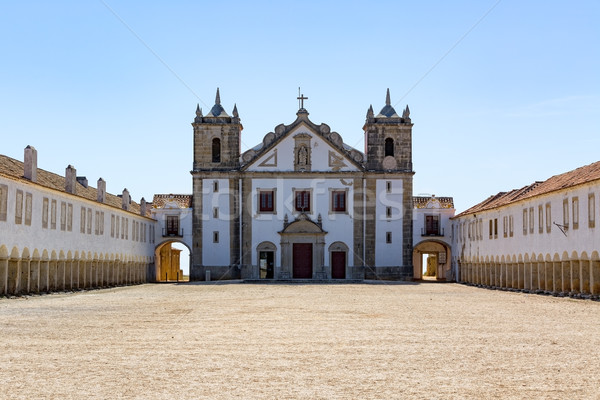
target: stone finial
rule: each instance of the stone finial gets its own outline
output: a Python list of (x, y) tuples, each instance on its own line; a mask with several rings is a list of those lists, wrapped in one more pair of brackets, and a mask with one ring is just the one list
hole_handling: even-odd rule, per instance
[(284, 216), (284, 228), (288, 226), (289, 222), (288, 216), (286, 213)]
[(408, 105), (407, 105), (403, 112), (402, 117), (404, 119), (410, 120), (410, 111)]
[(237, 105), (235, 104), (234, 103), (234, 108), (232, 113), (233, 117), (238, 118), (239, 118), (239, 114), (237, 109)]
[(391, 105), (390, 92), (388, 87), (386, 95), (386, 105), (389, 106)]
[(317, 220), (317, 225), (318, 223), (319, 227), (322, 227), (322, 217), (320, 213), (319, 212)]
[(65, 191), (68, 193), (75, 194), (76, 192), (76, 182), (77, 184), (76, 169), (72, 165), (68, 165), (65, 171)]
[(28, 145), (24, 151), (24, 177), (29, 180), (33, 182), (37, 182), (37, 150), (32, 146)]
[(221, 104), (219, 88), (217, 88), (215, 103), (215, 104), (219, 105)]
[(146, 200), (142, 197), (140, 201), (140, 213), (142, 216), (146, 216), (147, 210), (147, 204)]
[(366, 118), (369, 119), (374, 118), (374, 113), (372, 105), (371, 104), (367, 112)]
[(106, 182), (101, 178), (99, 178), (97, 182), (97, 201), (101, 203), (104, 203), (106, 199)]
[(198, 123), (202, 122), (202, 117), (203, 117), (202, 113), (202, 109), (199, 106), (199, 104), (197, 104), (196, 115), (194, 122)]
[(130, 196), (129, 191), (125, 188), (122, 193), (122, 209), (129, 211), (130, 205)]

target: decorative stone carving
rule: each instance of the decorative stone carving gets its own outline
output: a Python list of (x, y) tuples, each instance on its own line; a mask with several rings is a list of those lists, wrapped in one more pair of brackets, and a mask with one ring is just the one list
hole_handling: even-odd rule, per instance
[(343, 145), (343, 141), (340, 135), (336, 132), (332, 132), (329, 137), (329, 138), (336, 146), (340, 147)]
[(278, 136), (282, 135), (285, 131), (285, 125), (283, 124), (279, 124), (281, 125), (276, 126), (275, 130), (275, 134)]
[(271, 144), (275, 139), (276, 138), (274, 133), (272, 132), (270, 132), (266, 134), (263, 139), (263, 147), (265, 148)]
[(305, 133), (301, 133), (294, 136), (295, 143), (294, 154), (294, 171), (311, 171), (311, 135)]
[(385, 157), (382, 163), (382, 166), (384, 170), (395, 170), (397, 167), (397, 162), (395, 158), (391, 156), (386, 156), (388, 157)]
[(242, 156), (243, 161), (247, 163), (248, 162), (252, 160), (256, 154), (257, 153), (253, 150), (247, 150)]
[(319, 130), (321, 134), (326, 135), (330, 133), (330, 127), (326, 124), (322, 123), (319, 127)]
[(351, 150), (350, 153), (351, 156), (354, 161), (358, 163), (362, 163), (363, 161), (363, 154), (356, 150)]

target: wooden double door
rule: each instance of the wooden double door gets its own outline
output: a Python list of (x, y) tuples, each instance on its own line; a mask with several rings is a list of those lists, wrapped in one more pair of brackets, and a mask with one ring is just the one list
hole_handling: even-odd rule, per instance
[(313, 273), (313, 243), (293, 243), (293, 279), (312, 279)]

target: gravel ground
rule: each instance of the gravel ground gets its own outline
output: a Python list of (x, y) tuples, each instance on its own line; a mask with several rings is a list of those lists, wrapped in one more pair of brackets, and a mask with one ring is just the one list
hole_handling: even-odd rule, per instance
[(91, 398), (114, 399), (279, 399), (510, 398), (600, 398), (600, 303), (596, 302), (480, 289), (463, 285), (438, 283), (333, 285), (234, 284), (218, 285), (192, 284), (157, 284), (0, 300), (0, 397), (4, 399), (74, 399)]

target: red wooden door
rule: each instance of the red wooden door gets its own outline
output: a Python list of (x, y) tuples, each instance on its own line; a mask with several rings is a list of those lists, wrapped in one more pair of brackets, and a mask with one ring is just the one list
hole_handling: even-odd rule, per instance
[(336, 251), (331, 253), (331, 257), (332, 279), (345, 279), (346, 256), (345, 252)]
[(306, 279), (312, 279), (312, 243), (293, 243), (293, 278)]

